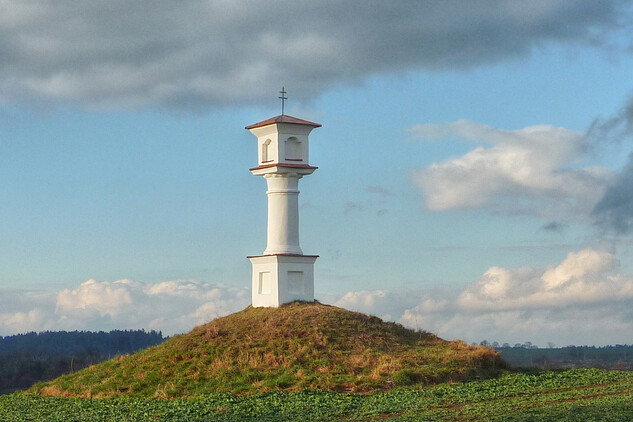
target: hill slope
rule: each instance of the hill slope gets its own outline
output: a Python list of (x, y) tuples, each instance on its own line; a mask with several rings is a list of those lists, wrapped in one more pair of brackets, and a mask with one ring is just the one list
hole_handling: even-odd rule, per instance
[(215, 392), (243, 393), (279, 389), (286, 390), (315, 389), (368, 392), (387, 390), (394, 385), (422, 385), (452, 380), (456, 381), (496, 375), (504, 365), (496, 351), (480, 346), (469, 346), (459, 341), (447, 342), (430, 333), (418, 332), (359, 313), (317, 303), (297, 303), (275, 308), (249, 308), (195, 328), (189, 333), (173, 337), (162, 344), (134, 354), (120, 357), (33, 387), (30, 392), (45, 395), (92, 397), (105, 397), (129, 394), (151, 397), (183, 397)]

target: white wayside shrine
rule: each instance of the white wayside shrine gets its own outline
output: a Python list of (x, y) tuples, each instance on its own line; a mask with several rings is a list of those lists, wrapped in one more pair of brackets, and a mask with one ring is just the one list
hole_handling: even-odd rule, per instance
[(275, 307), (294, 301), (314, 301), (314, 264), (318, 255), (304, 255), (300, 247), (299, 236), (298, 181), (304, 176), (312, 173), (318, 168), (308, 165), (309, 147), (308, 138), (311, 130), (322, 125), (282, 114), (282, 115), (245, 127), (258, 138), (258, 166), (249, 170), (255, 175), (262, 176), (267, 180), (268, 213), (267, 234), (267, 246), (262, 256), (249, 256), (252, 266), (252, 307)]

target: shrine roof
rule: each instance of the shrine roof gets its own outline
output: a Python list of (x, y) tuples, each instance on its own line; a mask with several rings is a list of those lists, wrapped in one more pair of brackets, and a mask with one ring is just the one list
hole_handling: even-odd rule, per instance
[(321, 124), (312, 122), (287, 115), (280, 115), (251, 125), (245, 127), (245, 129), (252, 129), (278, 123), (296, 124), (309, 126), (316, 127), (321, 127)]

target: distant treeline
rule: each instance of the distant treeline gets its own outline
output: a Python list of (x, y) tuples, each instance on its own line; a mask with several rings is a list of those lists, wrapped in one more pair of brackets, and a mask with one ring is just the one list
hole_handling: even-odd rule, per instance
[(501, 353), (502, 358), (513, 367), (549, 369), (568, 368), (593, 368), (627, 370), (633, 370), (633, 345), (619, 345), (598, 347), (594, 346), (568, 346), (560, 348), (539, 348), (530, 344), (528, 348), (524, 345), (494, 347)]
[(161, 332), (138, 330), (116, 330), (108, 332), (67, 331), (31, 333), (0, 337), (0, 394), (27, 388), (36, 382), (52, 379), (66, 373), (73, 372), (102, 361), (123, 354), (132, 353), (144, 348), (159, 344), (165, 340)]

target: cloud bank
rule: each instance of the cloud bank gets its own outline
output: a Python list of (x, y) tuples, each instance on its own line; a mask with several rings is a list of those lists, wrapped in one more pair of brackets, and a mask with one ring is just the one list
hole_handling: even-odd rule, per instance
[(582, 133), (548, 125), (532, 126), (517, 130), (504, 130), (465, 120), (447, 124), (425, 124), (410, 128), (410, 133), (419, 138), (429, 140), (442, 140), (453, 137), (482, 143), (461, 157), (452, 158), (413, 172), (411, 178), (414, 184), (419, 187), (425, 197), (427, 207), (432, 210), (485, 208), (499, 212), (533, 214), (548, 218), (564, 215), (588, 215), (605, 192), (614, 177), (610, 170), (597, 167), (578, 167), (577, 163), (587, 151), (586, 139)]
[(88, 280), (74, 289), (65, 289), (56, 293), (28, 291), (5, 291), (0, 297), (0, 336), (31, 331), (56, 330), (74, 330), (151, 329), (161, 331), (167, 335), (189, 331), (193, 327), (242, 309), (250, 304), (250, 291), (245, 288), (241, 289), (219, 285), (190, 281), (171, 281), (154, 284), (139, 283), (130, 280), (104, 281)]
[[(515, 268), (491, 267), (475, 281), (454, 292), (442, 291), (431, 294), (421, 290), (399, 290), (351, 291), (332, 301), (334, 305), (379, 316), (386, 320), (397, 321), (409, 327), (431, 331), (444, 338), (478, 342), (484, 339), (514, 344), (529, 341), (542, 346), (551, 341), (558, 345), (609, 344), (631, 343), (633, 332), (633, 275), (619, 273), (619, 264), (612, 251), (589, 248), (571, 253), (561, 262), (543, 267), (525, 267)], [(62, 330), (155, 329), (169, 335), (188, 331), (197, 325), (245, 308), (250, 302), (249, 288), (237, 288), (190, 281), (171, 281), (153, 284), (122, 280), (112, 282), (88, 280), (77, 287), (56, 292), (4, 291), (0, 298), (0, 336), (30, 331)]]
[(348, 292), (336, 305), (377, 315), (388, 315), (404, 325), (433, 332), (445, 338), (479, 342), (484, 339), (514, 344), (529, 341), (543, 346), (551, 341), (561, 346), (571, 344), (630, 344), (633, 333), (633, 276), (618, 273), (618, 263), (611, 252), (588, 248), (568, 255), (561, 263), (544, 267), (529, 267), (513, 268), (491, 267), (477, 280), (469, 284), (459, 293), (430, 296), (418, 293), (416, 306), (408, 306), (416, 295), (411, 292), (391, 292), (388, 300), (382, 300), (387, 294), (383, 291)]
[(157, 0), (152, 2), (115, 0), (83, 2), (63, 2), (48, 0), (17, 2), (0, 0), (0, 102), (44, 101), (72, 103), (88, 107), (199, 107), (250, 103), (267, 98), (284, 83), (304, 99), (313, 97), (340, 82), (357, 83), (374, 74), (420, 69), (436, 70), (475, 67), (529, 54), (534, 48), (552, 43), (604, 44), (631, 12), (623, 2), (488, 0), (469, 1), (449, 0), (427, 2), (407, 1), (356, 0), (341, 2), (289, 1), (210, 2)]

